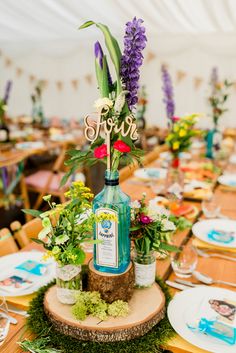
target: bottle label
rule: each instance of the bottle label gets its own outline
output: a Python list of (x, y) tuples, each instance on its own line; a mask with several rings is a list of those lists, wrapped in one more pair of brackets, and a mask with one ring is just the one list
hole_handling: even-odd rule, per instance
[[(101, 266), (105, 266), (113, 268), (118, 268), (118, 222), (110, 220), (105, 220), (99, 223), (96, 223), (96, 239), (102, 242), (96, 245), (96, 260), (97, 264)], [(107, 208), (99, 208), (96, 212), (96, 217), (103, 213), (113, 215), (118, 219), (118, 213), (114, 210)]]
[(0, 130), (0, 141), (3, 142), (7, 140), (7, 131), (5, 130)]
[(156, 261), (150, 264), (141, 264), (134, 261), (135, 269), (135, 284), (139, 286), (148, 286), (152, 285), (155, 281), (156, 265)]

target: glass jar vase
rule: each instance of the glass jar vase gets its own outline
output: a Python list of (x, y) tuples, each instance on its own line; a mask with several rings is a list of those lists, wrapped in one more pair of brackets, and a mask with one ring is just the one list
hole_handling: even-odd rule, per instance
[(134, 262), (135, 276), (135, 285), (139, 287), (149, 287), (155, 282), (156, 270), (156, 261), (155, 252), (153, 251), (148, 252), (150, 253), (143, 253), (145, 252), (135, 250), (134, 252), (134, 256), (133, 260)]
[(82, 288), (81, 266), (79, 265), (70, 265), (70, 264), (62, 266), (58, 264), (57, 263), (56, 272), (57, 297), (60, 302), (64, 304), (74, 304), (76, 301), (75, 297), (76, 295)]
[(165, 192), (166, 196), (170, 202), (170, 209), (177, 207), (181, 203), (183, 198), (184, 184), (184, 175), (180, 167), (179, 157), (174, 157), (172, 161), (170, 163), (167, 173), (167, 175), (165, 187)]

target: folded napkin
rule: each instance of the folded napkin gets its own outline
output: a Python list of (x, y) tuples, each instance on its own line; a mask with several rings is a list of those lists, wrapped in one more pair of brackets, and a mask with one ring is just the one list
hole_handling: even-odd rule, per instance
[[(28, 295), (16, 297), (6, 297), (7, 303), (11, 304), (16, 307), (23, 310), (27, 310), (29, 309), (29, 305), (31, 301), (36, 295), (38, 293), (33, 293)], [(1, 296), (0, 298), (3, 299)]]
[(197, 238), (194, 238), (193, 243), (193, 245), (199, 248), (207, 248), (211, 250), (216, 250), (225, 251), (229, 252), (236, 253), (236, 249), (234, 248), (217, 246), (217, 245), (210, 244), (201, 240)]

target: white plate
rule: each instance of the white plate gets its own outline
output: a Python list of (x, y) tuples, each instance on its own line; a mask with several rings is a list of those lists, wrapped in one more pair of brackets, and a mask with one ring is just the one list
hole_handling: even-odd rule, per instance
[(234, 301), (236, 297), (236, 293), (232, 291), (221, 288), (213, 287), (208, 287), (200, 286), (202, 287), (188, 289), (176, 294), (174, 298), (170, 303), (167, 310), (168, 317), (171, 324), (175, 331), (183, 338), (190, 343), (202, 349), (215, 353), (236, 353), (236, 345), (230, 345), (224, 342), (219, 339), (204, 335), (204, 334), (193, 332), (187, 327), (187, 322), (198, 318), (199, 310), (201, 304), (204, 300), (211, 299), (215, 297), (224, 298)]
[(15, 146), (16, 148), (21, 150), (34, 149), (40, 149), (45, 147), (44, 143), (40, 141), (36, 141), (34, 142), (27, 142), (17, 143)]
[(236, 154), (234, 154), (232, 155), (231, 156), (229, 159), (229, 162), (233, 164), (236, 164)]
[(138, 169), (134, 172), (134, 176), (141, 179), (150, 180), (163, 179), (165, 178), (167, 174), (167, 170), (163, 168), (141, 168), (143, 169)]
[(35, 283), (31, 286), (15, 293), (5, 291), (0, 288), (0, 296), (5, 296), (5, 297), (9, 296), (13, 297), (14, 296), (19, 296), (31, 294), (37, 291), (41, 287), (45, 285), (54, 279), (56, 274), (55, 267), (55, 262), (51, 259), (43, 262), (42, 258), (44, 254), (43, 252), (35, 251), (30, 251), (28, 252), (20, 252), (4, 256), (0, 258), (0, 269), (1, 279), (4, 274), (4, 278), (5, 278), (14, 271), (19, 271), (14, 269), (15, 267), (28, 260), (33, 260), (38, 262), (42, 262), (48, 264), (46, 273), (41, 276), (38, 276), (29, 274), (25, 271), (20, 271), (21, 273), (31, 277), (34, 279)]
[[(200, 221), (194, 224), (192, 228), (192, 231), (195, 236), (201, 240), (202, 240), (210, 244), (213, 244), (217, 246), (228, 248), (236, 248), (236, 221), (232, 220), (222, 219), (209, 219), (211, 220), (206, 220)], [(232, 232), (232, 242), (228, 242), (218, 241), (208, 237), (209, 232), (213, 230), (218, 230), (224, 232)]]
[(218, 178), (218, 182), (223, 185), (227, 186), (236, 187), (236, 174), (224, 174), (226, 175), (222, 175)]

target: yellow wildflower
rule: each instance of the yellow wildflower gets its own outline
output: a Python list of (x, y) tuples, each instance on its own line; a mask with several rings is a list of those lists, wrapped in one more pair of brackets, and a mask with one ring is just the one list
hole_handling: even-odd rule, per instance
[(52, 257), (52, 255), (51, 251), (46, 251), (48, 252), (45, 252), (42, 258), (45, 262), (46, 261), (51, 257)]
[(173, 150), (175, 150), (179, 149), (180, 144), (179, 141), (175, 141), (173, 144)]
[(182, 137), (186, 136), (187, 132), (185, 129), (181, 128), (179, 132), (179, 136)]
[(94, 194), (90, 193), (82, 193), (81, 196), (86, 199), (89, 199), (94, 197)]
[(84, 187), (84, 182), (80, 181), (75, 181), (71, 184), (73, 184), (73, 186)]
[(178, 132), (179, 128), (179, 127), (176, 123), (173, 128), (174, 133), (175, 132)]

